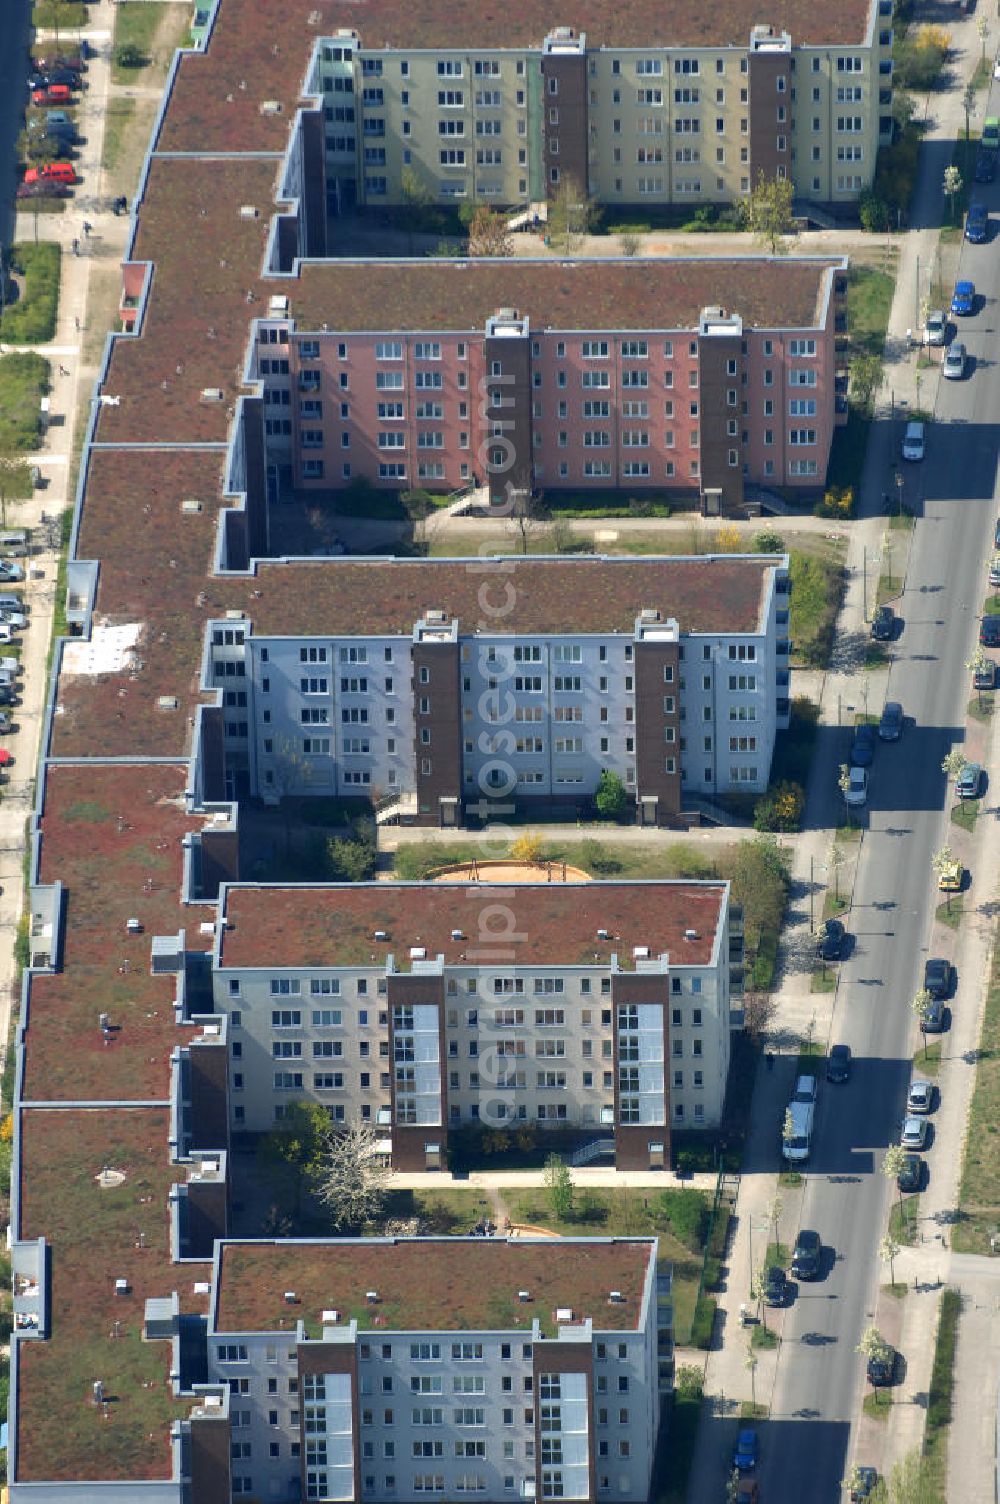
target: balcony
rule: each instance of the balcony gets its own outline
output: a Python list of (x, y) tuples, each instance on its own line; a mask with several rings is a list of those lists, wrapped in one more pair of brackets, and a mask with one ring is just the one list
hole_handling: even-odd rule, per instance
[(780, 638), (776, 640), (775, 647), (776, 656), (780, 658), (788, 658), (792, 649), (792, 644), (790, 638)]

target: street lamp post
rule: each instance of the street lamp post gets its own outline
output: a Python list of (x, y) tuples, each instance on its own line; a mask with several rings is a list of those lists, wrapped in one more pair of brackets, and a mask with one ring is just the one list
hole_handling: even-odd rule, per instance
[(897, 467), (896, 474), (896, 483), (898, 498), (898, 515), (901, 520), (903, 512), (904, 478), (901, 470)]

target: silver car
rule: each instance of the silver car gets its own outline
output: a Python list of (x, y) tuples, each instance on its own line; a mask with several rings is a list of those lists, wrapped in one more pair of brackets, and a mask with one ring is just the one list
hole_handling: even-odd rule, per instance
[(925, 328), (925, 342), (931, 346), (943, 346), (946, 340), (947, 328), (947, 322), (945, 314), (942, 310), (934, 310), (928, 313)]
[(960, 380), (964, 377), (966, 365), (966, 348), (963, 343), (955, 341), (946, 350), (942, 366), (942, 377), (953, 380)]
[(911, 1150), (920, 1150), (925, 1146), (928, 1130), (928, 1125), (925, 1118), (918, 1116), (908, 1115), (903, 1122), (900, 1139), (900, 1143), (903, 1148)]
[(931, 1111), (934, 1087), (928, 1079), (916, 1078), (910, 1084), (907, 1100), (907, 1115), (919, 1115), (926, 1114)]

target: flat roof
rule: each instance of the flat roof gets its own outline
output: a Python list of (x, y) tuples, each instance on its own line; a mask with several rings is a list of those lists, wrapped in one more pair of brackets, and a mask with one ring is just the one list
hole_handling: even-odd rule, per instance
[(843, 258), (770, 257), (754, 254), (731, 258), (689, 257), (567, 260), (485, 259), (376, 262), (327, 261), (303, 263), (299, 279), (286, 289), (299, 334), (327, 327), (330, 332), (407, 330), (480, 331), (499, 309), (510, 307), (530, 320), (531, 331), (618, 330), (697, 331), (702, 310), (724, 304), (727, 315), (741, 315), (745, 326), (768, 330), (816, 328), (821, 324), (830, 276), (845, 265)]
[[(236, 885), (226, 889), (220, 963), (232, 968), (382, 965), (391, 953), (399, 970), (408, 969), (410, 947), (424, 947), (429, 957), (443, 955), (448, 965), (481, 964), (494, 971), (508, 966), (607, 965), (615, 952), (622, 967), (634, 966), (633, 948), (647, 946), (652, 957), (667, 952), (674, 965), (710, 965), (726, 892), (725, 883), (632, 882), (480, 884), (378, 883), (316, 887)], [(495, 960), (496, 943), (483, 926), (498, 904), (514, 918), (505, 921), (504, 961)], [(598, 941), (597, 929), (607, 929), (611, 939)], [(387, 932), (387, 940), (375, 940), (375, 930)], [(462, 929), (462, 938), (452, 939), (452, 930)]]
[[(775, 567), (784, 567), (784, 556), (750, 555), (607, 557), (585, 555), (553, 558), (513, 556), (494, 559), (372, 559), (260, 564), (250, 614), (256, 636), (409, 635), (427, 610), (441, 610), (459, 622), (459, 633), (497, 635), (634, 632), (636, 619), (643, 609), (659, 609), (663, 618), (676, 617), (682, 632), (749, 633), (761, 631), (767, 591)], [(510, 599), (513, 607), (501, 617), (484, 617), (483, 593), (489, 601)]]
[[(596, 1329), (637, 1330), (646, 1280), (653, 1269), (655, 1240), (448, 1238), (442, 1239), (243, 1242), (221, 1242), (214, 1332), (293, 1331), (301, 1319), (309, 1337), (321, 1337), (323, 1310), (340, 1310), (344, 1325), (354, 1319), (362, 1330), (390, 1331), (530, 1330), (537, 1319), (545, 1336), (556, 1335), (555, 1310), (571, 1308), (574, 1322), (591, 1318)], [(531, 1301), (520, 1302), (517, 1292), (528, 1289)], [(376, 1290), (379, 1302), (370, 1305), (366, 1293)], [(609, 1300), (612, 1289), (621, 1292), (622, 1302)], [(295, 1304), (284, 1301), (285, 1291), (295, 1292)]]
[[(206, 910), (186, 907), (181, 900), (184, 836), (205, 825), (205, 818), (186, 814), (183, 795), (188, 774), (184, 765), (183, 764), (48, 764), (42, 815), (40, 883), (60, 880), (64, 886), (64, 923), (61, 970), (32, 976), (22, 1096), (24, 1101), (165, 1101), (169, 1095), (170, 1053), (194, 1033), (175, 1022), (176, 978), (150, 975), (151, 938), (186, 928), (189, 949), (208, 947), (197, 927)], [(113, 1034), (106, 1042), (99, 1024), (100, 1013), (108, 1012)], [(130, 917), (139, 919), (141, 931), (133, 935), (126, 927)]]
[[(433, 0), (411, 0), (403, 7), (394, 0), (224, 0), (213, 29), (207, 56), (184, 56), (174, 94), (175, 104), (161, 130), (160, 149), (172, 151), (226, 151), (281, 149), (285, 125), (300, 96), (313, 43), (340, 30), (357, 31), (366, 50), (537, 49), (559, 25), (585, 34), (588, 48), (747, 48), (753, 27), (763, 19), (761, 9), (750, 0), (721, 0), (711, 7), (693, 0), (562, 0), (555, 6), (551, 0), (481, 0), (473, 7)], [(819, 7), (807, 0), (771, 0), (763, 17), (778, 32), (787, 31), (797, 46), (861, 45), (866, 39), (874, 7), (871, 0), (847, 0), (836, 7)], [(282, 108), (278, 115), (261, 114), (260, 105), (274, 99)]]
[[(186, 1178), (184, 1170), (169, 1163), (170, 1114), (168, 1108), (21, 1109), (20, 1238), (47, 1238), (51, 1256), (50, 1335), (48, 1340), (19, 1342), (16, 1481), (126, 1479), (133, 1481), (170, 1478), (172, 1467), (169, 1433), (172, 1420), (190, 1412), (190, 1401), (175, 1401), (170, 1389), (171, 1342), (142, 1340), (145, 1300), (178, 1292), (182, 1312), (206, 1311), (208, 1298), (193, 1294), (193, 1284), (211, 1277), (208, 1263), (172, 1264), (170, 1255), (168, 1198), (171, 1185)], [(122, 1183), (103, 1185), (98, 1178), (105, 1167), (122, 1173)], [(102, 1380), (108, 1405), (94, 1405), (93, 1383)], [(116, 1295), (115, 1280), (128, 1280), (128, 1294)]]

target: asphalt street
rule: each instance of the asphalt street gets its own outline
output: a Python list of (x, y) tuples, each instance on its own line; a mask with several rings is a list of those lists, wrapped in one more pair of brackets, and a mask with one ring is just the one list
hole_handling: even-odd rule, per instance
[(27, 96), (26, 87), (30, 6), (27, 0), (0, 0), (0, 241), (5, 253), (13, 238), (14, 222), (14, 197), (17, 180), (15, 145), (23, 123), (23, 113)]
[[(856, 1350), (863, 1328), (871, 1322), (881, 1268), (877, 1252), (893, 1190), (878, 1169), (883, 1149), (897, 1138), (909, 1076), (914, 1023), (910, 1001), (920, 985), (937, 893), (931, 855), (949, 839), (943, 756), (962, 736), (971, 680), (966, 664), (974, 650), (996, 515), (997, 416), (1000, 411), (1000, 373), (996, 361), (998, 220), (994, 219), (992, 244), (963, 247), (960, 275), (975, 281), (979, 297), (973, 317), (954, 321), (971, 357), (971, 373), (961, 382), (942, 381), (924, 462), (905, 466), (906, 500), (918, 517), (905, 593), (898, 606), (904, 624), (889, 676), (887, 698), (901, 700), (908, 723), (897, 744), (879, 744), (872, 769), (863, 845), (849, 922), (854, 944), (842, 967), (833, 1038), (850, 1044), (857, 1064), (848, 1086), (822, 1085), (813, 1152), (802, 1204), (801, 1225), (819, 1230), (826, 1248), (823, 1279), (800, 1287), (788, 1313), (759, 1476), (763, 1498), (794, 1504), (840, 1500), (848, 1463), (849, 1431), (865, 1386), (865, 1362)], [(759, 1125), (751, 1151), (773, 1164), (781, 1125)], [(835, 740), (833, 766), (847, 759), (850, 732), (833, 727), (820, 733)], [(959, 1010), (980, 979), (960, 975), (951, 1007)], [(982, 194), (995, 216), (1000, 210), (1000, 190), (992, 184)], [(831, 778), (829, 823), (839, 823), (838, 794)], [(886, 463), (901, 434), (881, 434)], [(927, 1154), (930, 1176), (936, 1172), (933, 1136)]]

